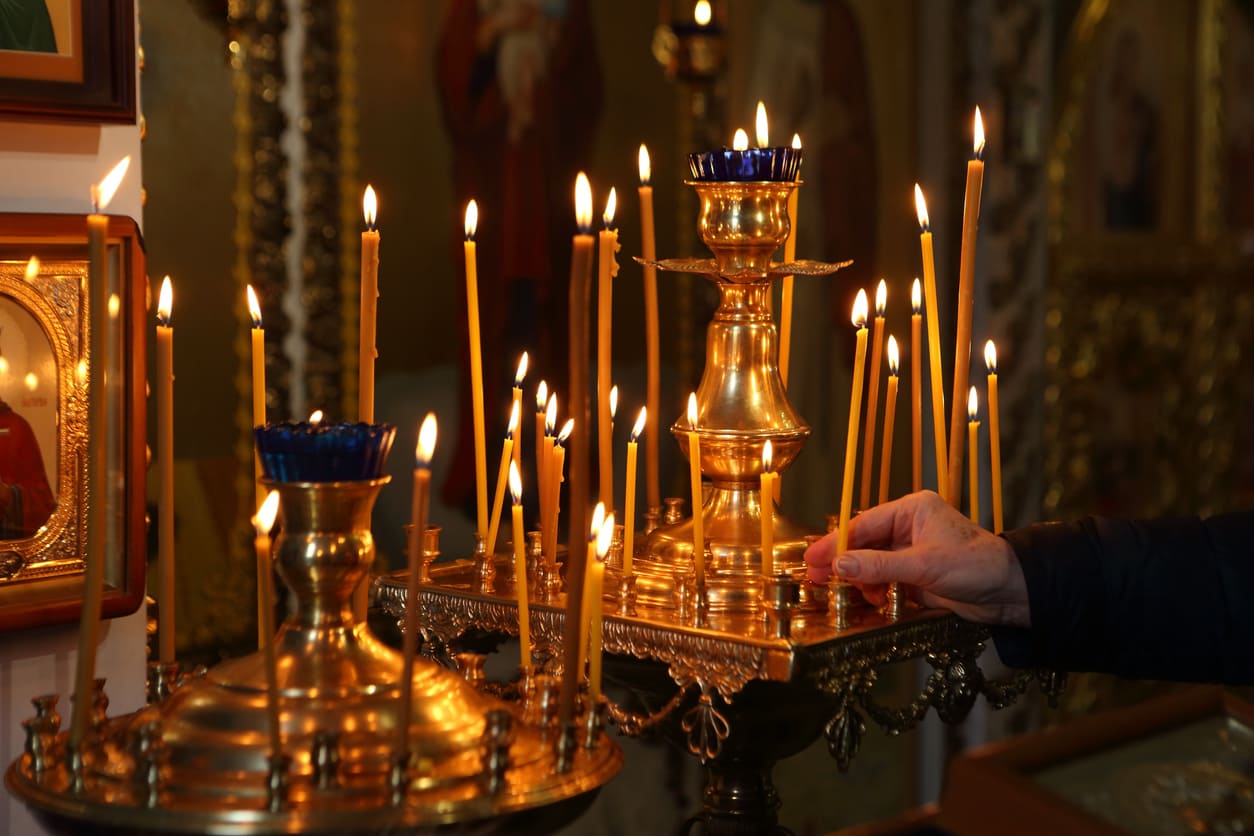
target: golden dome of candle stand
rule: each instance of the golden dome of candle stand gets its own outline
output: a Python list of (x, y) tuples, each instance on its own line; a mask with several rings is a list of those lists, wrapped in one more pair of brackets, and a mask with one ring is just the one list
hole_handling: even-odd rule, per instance
[(281, 739), (278, 769), (270, 757), (265, 658), (259, 653), (223, 663), (203, 674), (172, 682), (164, 667), (151, 704), (132, 714), (105, 719), (101, 704), (83, 745), (79, 769), (67, 764), (67, 736), (46, 700), (37, 704), (38, 716), (27, 723), (27, 752), (6, 771), (5, 784), (53, 830), (69, 833), (202, 833), (215, 834), (476, 832), (517, 832), (531, 827), (556, 828), (582, 811), (593, 792), (619, 770), (622, 752), (608, 739), (576, 752), (570, 770), (558, 771), (557, 730), (530, 722), (530, 706), (497, 700), (426, 658), (415, 660), (408, 770), (396, 770), (402, 658), (354, 619), (350, 596), (374, 559), (369, 512), (386, 479), (356, 482), (273, 483), (282, 495), (283, 531), (274, 543), (275, 562), (295, 602), (276, 639)]
[[(629, 736), (660, 734), (699, 759), (707, 774), (701, 809), (696, 815), (709, 835), (780, 832), (780, 803), (771, 776), (775, 762), (800, 752), (822, 734), (841, 771), (849, 769), (869, 719), (891, 735), (912, 730), (932, 708), (945, 723), (961, 722), (981, 695), (994, 709), (1010, 705), (1036, 681), (1052, 702), (1062, 691), (1065, 679), (1051, 671), (1023, 670), (999, 681), (986, 679), (977, 662), (988, 638), (987, 628), (962, 621), (949, 612), (905, 605), (897, 615), (864, 605), (852, 606), (837, 619), (828, 609), (829, 588), (807, 583), (788, 571), (765, 582), (761, 611), (703, 609), (679, 604), (686, 590), (675, 589), (670, 600), (654, 605), (633, 596), (630, 584), (620, 585), (619, 559), (611, 556), (602, 600), (607, 719)], [(518, 612), (512, 559), (499, 555), (491, 581), (483, 582), (474, 561), (463, 559), (432, 566), (431, 583), (420, 587), (423, 631), (433, 655), (449, 658), (462, 636), (518, 635)], [(545, 671), (559, 668), (565, 616), (565, 593), (539, 594), (531, 578), (529, 605), (535, 657)], [(904, 706), (882, 706), (872, 694), (872, 687), (889, 665), (924, 659), (933, 672), (916, 697)], [(372, 603), (390, 617), (402, 618), (407, 594), (403, 573), (375, 578)], [(620, 705), (612, 697), (629, 692), (636, 702)]]

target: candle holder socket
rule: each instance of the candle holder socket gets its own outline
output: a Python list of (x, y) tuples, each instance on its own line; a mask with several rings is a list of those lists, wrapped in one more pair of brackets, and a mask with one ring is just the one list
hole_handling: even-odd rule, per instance
[(486, 540), (482, 535), (475, 533), (474, 540), (473, 558), (476, 569), (476, 575), (481, 592), (491, 592), (494, 584), (496, 572), (494, 556), (487, 553)]
[(281, 753), (277, 755), (273, 754), (268, 757), (269, 766), (266, 780), (267, 798), (267, 808), (272, 813), (281, 812), (287, 805), (290, 788), (290, 775), (292, 760), (290, 755)]
[(681, 497), (668, 497), (663, 499), (665, 507), (663, 514), (663, 523), (667, 525), (675, 524), (680, 522), (684, 519), (685, 511), (685, 500)]
[(791, 613), (801, 602), (801, 585), (790, 572), (779, 572), (762, 579), (762, 598), (765, 608), (763, 613), (769, 624), (774, 638), (787, 639), (791, 637)]
[(495, 709), (486, 713), (482, 743), (482, 773), (485, 789), (493, 795), (500, 793), (506, 785), (507, 774), (512, 764), (510, 753), (510, 747), (513, 741), (513, 715), (506, 709)]
[(409, 751), (391, 753), (389, 765), (388, 781), (391, 806), (398, 807), (404, 804), (410, 787), (409, 773), (412, 757)]
[(331, 789), (339, 785), (340, 760), (340, 733), (325, 730), (314, 733), (310, 753), (310, 762), (312, 766), (314, 783), (321, 790)]
[(526, 544), (525, 555), (529, 587), (534, 588), (540, 576), (541, 568), (544, 564), (543, 551), (543, 532), (538, 530), (526, 532)]
[(605, 701), (600, 699), (590, 705), (585, 715), (584, 728), (584, 748), (591, 750), (598, 746), (603, 735), (605, 721), (606, 707)]
[(551, 729), (557, 721), (560, 691), (560, 682), (549, 674), (537, 673), (533, 675), (533, 686), (527, 694), (531, 701), (524, 704), (524, 713), (531, 723), (543, 729)]
[(36, 717), (23, 720), (22, 724), (25, 736), (24, 747), (24, 753), (30, 759), (31, 769), (38, 774), (42, 774), (48, 766), (52, 748), (52, 739), (44, 730), (42, 721)]
[(132, 780), (138, 794), (143, 800), (144, 806), (151, 808), (157, 807), (161, 786), (161, 769), (165, 751), (162, 741), (159, 715), (154, 711), (150, 716), (132, 726), (127, 742), (129, 751), (135, 765)]
[(148, 662), (148, 674), (146, 683), (147, 701), (149, 705), (155, 705), (164, 702), (176, 689), (179, 683), (179, 665), (178, 661), (162, 662)]
[(556, 767), (559, 774), (564, 774), (572, 771), (576, 752), (578, 748), (577, 739), (577, 726), (573, 723), (566, 723), (562, 727), (557, 737), (556, 745), (557, 761)]
[(461, 652), (454, 655), (458, 670), (465, 681), (477, 690), (481, 690), (486, 681), (485, 668), (487, 656), (483, 654), (468, 652)]
[(644, 537), (647, 538), (649, 534), (659, 526), (664, 510), (662, 506), (652, 506), (645, 512), (644, 519), (645, 522), (643, 532)]
[(636, 596), (636, 585), (637, 579), (634, 574), (624, 574), (619, 577), (617, 596), (618, 600), (618, 616), (635, 616)]
[(896, 621), (901, 618), (908, 604), (907, 592), (899, 582), (891, 582), (888, 587), (886, 595), (886, 602), (882, 610), (884, 614), (888, 619)]

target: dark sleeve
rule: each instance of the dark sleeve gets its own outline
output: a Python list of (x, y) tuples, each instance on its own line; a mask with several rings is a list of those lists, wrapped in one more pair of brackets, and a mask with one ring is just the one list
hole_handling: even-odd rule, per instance
[(1045, 666), (1064, 670), (1109, 672), (1125, 677), (1254, 684), (1254, 512), (1240, 512), (1209, 518), (1168, 519), (1140, 522), (1092, 518), (1070, 524), (1044, 523), (1004, 534), (1022, 565), (1029, 597), (1031, 628), (1024, 630), (998, 628), (993, 637), (1002, 660), (1013, 666)]

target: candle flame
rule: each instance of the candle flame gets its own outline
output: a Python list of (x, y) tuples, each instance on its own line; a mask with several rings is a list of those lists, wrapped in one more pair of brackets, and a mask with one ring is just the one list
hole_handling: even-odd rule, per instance
[(522, 489), (520, 473), (516, 462), (511, 460), (509, 464), (508, 483), (514, 505), (519, 505), (522, 501)]
[(689, 394), (687, 405), (687, 416), (689, 425), (692, 429), (696, 429), (698, 425), (698, 406), (695, 392)]
[(544, 413), (548, 398), (548, 390), (546, 381), (541, 380), (537, 386), (536, 395), (536, 412)]
[(755, 125), (757, 144), (758, 148), (764, 148), (769, 146), (769, 136), (767, 115), (764, 103), (758, 100), (755, 117)]
[[(615, 516), (611, 513), (606, 516), (597, 534), (595, 552), (598, 561), (604, 562), (612, 544), (615, 525)], [(593, 606), (601, 606), (599, 601), (593, 602)]]
[[(7, 359), (2, 355), (0, 355), (0, 376), (5, 376), (9, 373), (10, 367)], [(80, 362), (85, 369), (85, 361), (80, 361)]]
[(28, 261), (24, 275), (25, 279), (28, 283), (32, 282), (37, 278), (40, 268), (40, 261), (37, 256), (32, 255)]
[(647, 407), (641, 407), (638, 417), (631, 431), (630, 440), (634, 442), (638, 441), (645, 428), (647, 420)]
[(606, 230), (613, 228), (616, 208), (616, 189), (612, 187), (607, 198), (603, 219)]
[(479, 214), (476, 200), (471, 199), (466, 206), (464, 221), (465, 240), (470, 241), (474, 240), (477, 230), (478, 216)]
[(366, 186), (363, 197), (363, 212), (365, 223), (368, 229), (372, 231), (375, 229), (377, 216), (378, 204), (377, 195), (371, 184)]
[(709, 0), (697, 0), (694, 6), (693, 15), (694, 22), (700, 27), (704, 27), (709, 25), (712, 19), (712, 9)]
[(572, 433), (574, 428), (575, 422), (573, 418), (566, 421), (558, 435), (556, 440), (558, 444), (565, 445)]
[(851, 316), (852, 324), (859, 329), (865, 328), (868, 315), (868, 306), (867, 295), (865, 289), (859, 289), (854, 302)]
[(518, 402), (514, 402), (511, 409), (507, 432), (507, 437), (512, 437), (515, 433), (519, 425), (520, 417), (520, 410), (521, 404)]
[(973, 145), (975, 159), (982, 159), (983, 152), (985, 147), (985, 134), (983, 122), (979, 107), (976, 106), (974, 114), (973, 134), (974, 140)]
[(168, 275), (164, 277), (160, 290), (157, 314), (158, 322), (167, 328), (170, 324), (172, 309), (172, 286), (170, 276)]
[(528, 352), (524, 351), (521, 356), (517, 368), (515, 378), (515, 387), (520, 388), (528, 370), (529, 360)]
[(421, 468), (428, 468), (432, 459), (438, 435), (438, 426), (436, 417), (433, 412), (428, 412), (424, 418), (419, 429), (415, 453), (416, 467)]
[(794, 133), (791, 142), (791, 147), (796, 150), (802, 149), (802, 142), (799, 133)]
[(34, 392), (38, 387), (38, 378), (34, 372), (28, 372), (25, 376), (24, 383), (28, 391)]
[(609, 395), (609, 408), (611, 421), (613, 421), (616, 415), (618, 400), (618, 386), (614, 384), (611, 388)]
[(748, 135), (744, 130), (738, 128), (734, 134), (733, 143), (733, 150), (738, 151), (744, 151), (748, 150)]
[(887, 343), (887, 359), (889, 372), (890, 376), (897, 376), (900, 368), (898, 344), (894, 336), (889, 335)]
[(258, 299), (255, 291), (252, 285), (248, 284), (246, 288), (247, 302), (253, 329), (261, 329), (263, 325), (262, 317)]
[(984, 356), (987, 372), (991, 375), (997, 373), (997, 355), (994, 341), (990, 339), (986, 343), (984, 349)]
[(651, 162), (647, 146), (641, 143), (638, 154), (638, 169), (640, 184), (643, 186), (649, 186), (651, 178)]
[(930, 231), (930, 225), (927, 205), (921, 188), (917, 182), (914, 188), (915, 201), (918, 223), (922, 232), (926, 232)]
[(110, 319), (117, 319), (120, 312), (120, 298), (116, 292), (109, 295), (108, 304), (108, 314)]
[(920, 280), (916, 277), (912, 283), (911, 294), (911, 306), (913, 314), (920, 314), (922, 307)]
[(104, 210), (113, 198), (129, 167), (130, 161), (129, 155), (120, 160), (100, 183), (91, 188), (91, 196), (94, 212), (100, 212)]
[(550, 394), (545, 413), (545, 426), (547, 435), (551, 436), (555, 435), (558, 406), (558, 402), (556, 392)]
[(320, 424), (324, 418), (324, 411), (320, 409), (316, 409), (309, 415), (308, 423), (315, 425)]
[(772, 441), (768, 439), (764, 442), (762, 457), (762, 462), (763, 472), (771, 472), (773, 464), (773, 446)]
[(886, 299), (887, 293), (886, 282), (882, 277), (877, 286), (875, 296), (875, 315), (879, 318), (883, 318), (886, 310)]
[(593, 540), (597, 538), (605, 519), (605, 507), (603, 502), (598, 502), (594, 509), (591, 518), (589, 540)]
[(577, 226), (581, 233), (586, 233), (590, 230), (592, 222), (592, 193), (590, 183), (586, 174), (582, 171), (577, 174), (575, 185), (575, 210)]
[(978, 397), (976, 388), (974, 385), (970, 387), (968, 401), (968, 405), (967, 409), (969, 420), (973, 422), (977, 420), (978, 414)]
[(251, 519), (258, 538), (268, 536), (274, 526), (280, 503), (280, 496), (278, 490), (270, 490), (256, 513)]

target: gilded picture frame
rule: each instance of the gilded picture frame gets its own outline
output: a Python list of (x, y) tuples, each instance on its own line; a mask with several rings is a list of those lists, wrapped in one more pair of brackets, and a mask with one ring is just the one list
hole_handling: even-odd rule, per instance
[(0, 116), (41, 121), (63, 121), (97, 123), (134, 123), (137, 113), (135, 11), (134, 0), (18, 0), (4, 4), (0, 15), (15, 16), (0, 26)]
[[(84, 215), (0, 213), (0, 631), (74, 621), (80, 616), (89, 512), (92, 501), (105, 501), (109, 520), (102, 615), (107, 618), (133, 613), (143, 599), (146, 558), (144, 507), (145, 419), (143, 314), (146, 303), (145, 258), (138, 227), (130, 218), (108, 218), (106, 258), (110, 295), (118, 300), (116, 311), (95, 311), (89, 306), (86, 227)], [(90, 340), (92, 329), (106, 328), (108, 385), (105, 426), (93, 426), (89, 408)], [(105, 452), (110, 477), (106, 486), (91, 485), (87, 460), (99, 449)]]

